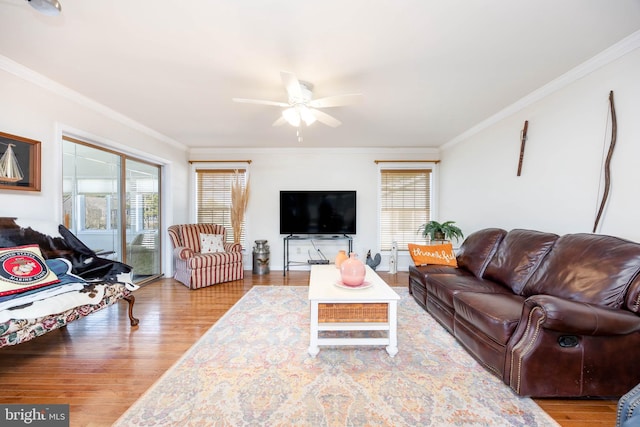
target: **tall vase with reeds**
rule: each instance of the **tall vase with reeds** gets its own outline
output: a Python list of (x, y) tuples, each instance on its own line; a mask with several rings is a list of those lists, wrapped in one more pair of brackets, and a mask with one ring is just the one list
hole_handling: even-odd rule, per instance
[(233, 231), (233, 235), (234, 243), (239, 243), (241, 237), (243, 224), (249, 196), (249, 180), (247, 179), (244, 187), (240, 178), (240, 173), (236, 169), (231, 188), (231, 224)]

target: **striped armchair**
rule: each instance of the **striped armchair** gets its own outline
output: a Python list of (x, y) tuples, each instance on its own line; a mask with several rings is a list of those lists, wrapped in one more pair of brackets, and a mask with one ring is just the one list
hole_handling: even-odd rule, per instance
[[(240, 243), (226, 243), (226, 230), (224, 226), (213, 224), (184, 224), (182, 225), (173, 225), (168, 228), (169, 236), (174, 248), (173, 255), (175, 263), (175, 273), (174, 278), (191, 289), (197, 289), (228, 281), (239, 280), (243, 278), (243, 262), (242, 249)], [(200, 234), (216, 234), (221, 235), (225, 252), (201, 253)]]

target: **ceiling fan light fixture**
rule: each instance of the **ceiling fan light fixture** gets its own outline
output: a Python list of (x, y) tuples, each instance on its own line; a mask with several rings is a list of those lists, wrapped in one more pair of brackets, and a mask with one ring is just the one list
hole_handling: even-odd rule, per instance
[(315, 116), (310, 109), (306, 106), (301, 106), (300, 109), (300, 116), (307, 126), (309, 126), (312, 124), (316, 121), (316, 117)]
[(282, 113), (283, 118), (291, 125), (295, 127), (299, 127), (301, 120), (300, 114), (298, 112), (294, 107), (292, 107), (284, 110)]
[(58, 0), (26, 0), (31, 6), (39, 12), (45, 15), (51, 16), (55, 16), (61, 13), (61, 5)]

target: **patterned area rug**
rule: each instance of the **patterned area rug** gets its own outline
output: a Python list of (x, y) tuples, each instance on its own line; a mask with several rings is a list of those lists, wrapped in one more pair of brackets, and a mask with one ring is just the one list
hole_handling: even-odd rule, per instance
[(232, 308), (116, 422), (116, 426), (447, 426), (554, 426), (558, 425), (529, 398), (520, 398), (497, 378), (486, 371), (459, 346), (456, 341), (409, 296), (406, 288), (394, 288), (402, 298), (398, 310), (399, 353), (391, 359), (383, 347), (322, 347), (316, 359), (308, 356), (309, 334), (309, 316), (308, 287), (255, 287)]

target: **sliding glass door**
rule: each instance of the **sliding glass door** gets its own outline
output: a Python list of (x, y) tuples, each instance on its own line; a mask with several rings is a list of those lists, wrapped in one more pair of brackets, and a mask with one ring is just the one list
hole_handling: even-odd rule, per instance
[(67, 137), (63, 137), (63, 195), (64, 225), (89, 247), (102, 256), (125, 262), (133, 267), (135, 281), (138, 282), (161, 275), (160, 250), (160, 166), (148, 163), (111, 150), (107, 150)]
[(159, 170), (157, 166), (133, 160), (127, 160), (125, 169), (126, 199), (126, 229), (125, 227), (127, 246), (125, 252), (125, 263), (134, 267), (134, 273), (138, 276), (148, 277), (160, 274), (160, 257), (159, 228), (160, 224), (159, 193)]

